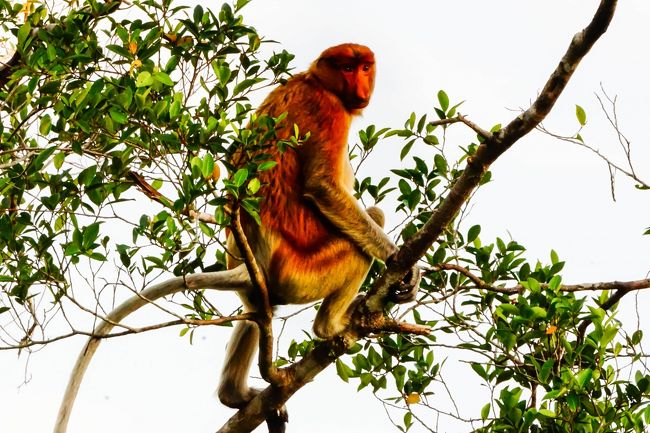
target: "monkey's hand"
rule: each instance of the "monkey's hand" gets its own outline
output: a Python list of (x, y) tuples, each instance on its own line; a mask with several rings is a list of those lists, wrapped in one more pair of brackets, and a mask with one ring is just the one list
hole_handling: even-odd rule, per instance
[(415, 264), (409, 271), (402, 280), (390, 286), (388, 298), (389, 301), (397, 304), (407, 303), (415, 300), (418, 292), (421, 278), (421, 269)]

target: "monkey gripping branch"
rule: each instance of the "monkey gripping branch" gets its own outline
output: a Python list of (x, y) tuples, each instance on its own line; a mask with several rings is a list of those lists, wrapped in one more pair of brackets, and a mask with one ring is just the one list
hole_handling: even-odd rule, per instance
[[(285, 431), (285, 403), (294, 393), (365, 338), (397, 333), (426, 335), (430, 328), (421, 323), (409, 324), (388, 317), (383, 313), (389, 302), (406, 301), (417, 284), (415, 265), (440, 240), (496, 159), (546, 117), (580, 61), (609, 26), (617, 2), (602, 1), (590, 24), (573, 38), (568, 49), (532, 106), (498, 131), (488, 132), (462, 116), (451, 116), (433, 124), (463, 123), (479, 135), (481, 142), (421, 228), (410, 235), (399, 250), (383, 233), (383, 216), (375, 207), (362, 211), (349, 193), (318, 179), (328, 179), (321, 166), (340, 166), (326, 157), (344, 155), (350, 118), (367, 105), (374, 81), (374, 57), (368, 48), (349, 43), (326, 50), (307, 72), (288, 80), (283, 77), (291, 57), (285, 51), (262, 63), (255, 55), (261, 42), (254, 30), (244, 25), (236, 14), (248, 1), (238, 1), (234, 9), (225, 4), (217, 15), (198, 6), (191, 17), (171, 27), (164, 23), (137, 24), (118, 19), (133, 6), (122, 2), (89, 2), (45, 25), (46, 9), (28, 0), (21, 11), (0, 0), (0, 9), (14, 19), (18, 49), (0, 69), (3, 121), (0, 165), (11, 182), (2, 191), (0, 225), (9, 235), (0, 237), (6, 250), (0, 274), (10, 289), (1, 293), (25, 308), (31, 322), (13, 348), (22, 349), (79, 334), (90, 336), (75, 366), (62, 403), (55, 432), (64, 433), (84, 373), (101, 339), (179, 324), (189, 327), (237, 322), (233, 338), (248, 341), (242, 350), (251, 360), (258, 339), (260, 372), (270, 385), (260, 392), (248, 387), (245, 376), (233, 375), (227, 359), (219, 395), (224, 403), (239, 409), (219, 432), (249, 432), (266, 420), (271, 432)], [(261, 246), (266, 228), (285, 233), (292, 227), (276, 227), (285, 220), (268, 215), (256, 192), (291, 173), (290, 148), (302, 146), (305, 153), (314, 142), (323, 144), (320, 157), (311, 155), (306, 185), (286, 184), (302, 190), (314, 206), (297, 209), (317, 226), (325, 218), (345, 237), (332, 236), (331, 228), (319, 234), (340, 246), (343, 254), (361, 269), (353, 272), (356, 284), (337, 285), (331, 293), (346, 293), (343, 305), (328, 311), (335, 298), (318, 292), (314, 299), (325, 299), (316, 318), (315, 333), (321, 338), (299, 361), (280, 369), (273, 358), (272, 304), (292, 300), (290, 290), (278, 294), (275, 278), (285, 282), (281, 288), (308, 287), (314, 280), (273, 270)], [(134, 225), (134, 240), (141, 235), (164, 251), (161, 257), (147, 256), (143, 272), (133, 264), (141, 249), (116, 245), (120, 260), (128, 274), (172, 269), (177, 277), (143, 289), (104, 317), (90, 309), (100, 322), (92, 333), (79, 332), (72, 324), (70, 334), (38, 341), (33, 334), (43, 326), (31, 302), (30, 290), (40, 285), (48, 287), (63, 310), (63, 301), (84, 308), (69, 290), (66, 272), (84, 258), (100, 262), (107, 258), (98, 251), (109, 242), (98, 238), (100, 221), (84, 226), (81, 212), (105, 218), (102, 204), (120, 205), (121, 196), (133, 185), (165, 210)], [(650, 286), (650, 281), (559, 287), (556, 279), (533, 288), (531, 280), (506, 289), (463, 267), (440, 261), (431, 263), (427, 278), (444, 271), (454, 272), (474, 285), (457, 287), (507, 295), (536, 290), (614, 290), (615, 294), (598, 305), (608, 311), (625, 293)], [(155, 326), (134, 328), (121, 323), (130, 313), (159, 299), (182, 291), (194, 302), (195, 313)], [(52, 194), (37, 199), (38, 209), (58, 227), (30, 243), (22, 231), (31, 224), (27, 192), (37, 185), (50, 185)], [(229, 316), (216, 314), (203, 296), (204, 290), (232, 290), (243, 294), (245, 312)], [(289, 92), (297, 87), (302, 95), (315, 95), (327, 125), (314, 124), (311, 118), (297, 118), (289, 108), (310, 103)], [(209, 247), (220, 242), (212, 226), (231, 228), (227, 249), (233, 254), (227, 260), (220, 245), (215, 272), (208, 272), (202, 262)], [(253, 108), (245, 104), (247, 92), (266, 86), (266, 74), (281, 84), (253, 116)], [(353, 300), (373, 257), (388, 264), (364, 297)], [(284, 149), (282, 165), (258, 157), (274, 150), (254, 148), (249, 154), (239, 150), (252, 145), (273, 143)], [(136, 5), (169, 17), (178, 12), (166, 1)], [(187, 233), (201, 232), (213, 242), (184, 244), (176, 223)], [(215, 157), (231, 171), (223, 195), (214, 185), (220, 173)], [(115, 42), (106, 46), (112, 57), (106, 56), (95, 35), (108, 32)], [(42, 149), (27, 133), (35, 129), (51, 145)], [(535, 375), (515, 357), (508, 360), (529, 379)], [(582, 341), (592, 316), (581, 321), (576, 334)], [(161, 51), (170, 56), (167, 65), (159, 65), (151, 58)], [(300, 128), (288, 134), (280, 128), (283, 120)], [(297, 259), (288, 247), (281, 251), (285, 262)], [(355, 92), (343, 93), (334, 90), (343, 81)], [(59, 241), (61, 255), (50, 254), (49, 247)], [(231, 345), (230, 360), (241, 358), (236, 345)], [(58, 172), (42, 175), (49, 160)], [(588, 383), (589, 369), (582, 370), (579, 383)], [(536, 383), (531, 386), (530, 408), (534, 408)], [(17, 256), (27, 265), (11, 268)], [(26, 255), (20, 245), (36, 245)], [(351, 322), (347, 323), (350, 302), (354, 308)], [(180, 82), (187, 94), (173, 92)], [(349, 182), (352, 173), (336, 173)], [(195, 260), (188, 260), (188, 251), (195, 251)], [(82, 162), (65, 160), (73, 156), (82, 158)], [(545, 407), (538, 413), (552, 418)], [(409, 393), (402, 382), (400, 393)], [(316, 206), (320, 214), (308, 214)], [(110, 333), (115, 326), (125, 331)]]

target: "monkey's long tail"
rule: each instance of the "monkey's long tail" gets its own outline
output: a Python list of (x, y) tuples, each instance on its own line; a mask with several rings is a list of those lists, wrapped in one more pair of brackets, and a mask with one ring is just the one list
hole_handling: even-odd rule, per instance
[(185, 290), (209, 289), (218, 290), (240, 290), (250, 287), (250, 279), (244, 264), (230, 270), (217, 272), (210, 272), (174, 278), (146, 289), (124, 302), (107, 315), (106, 320), (99, 324), (81, 351), (71, 374), (59, 411), (55, 426), (54, 433), (66, 433), (68, 423), (74, 402), (86, 370), (101, 341), (101, 337), (107, 335), (119, 322), (138, 309), (163, 297)]

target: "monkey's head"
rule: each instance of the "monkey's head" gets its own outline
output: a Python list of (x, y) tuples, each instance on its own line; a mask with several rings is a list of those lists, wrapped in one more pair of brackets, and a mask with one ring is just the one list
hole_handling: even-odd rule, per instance
[(347, 110), (352, 113), (356, 113), (368, 105), (374, 87), (375, 61), (373, 52), (367, 47), (358, 44), (346, 43), (326, 49), (311, 66), (310, 71), (321, 83), (326, 89), (338, 96)]

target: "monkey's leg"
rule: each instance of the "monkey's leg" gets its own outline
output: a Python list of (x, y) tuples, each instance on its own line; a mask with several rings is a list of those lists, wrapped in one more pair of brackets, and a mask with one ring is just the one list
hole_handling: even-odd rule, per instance
[(350, 315), (350, 306), (356, 298), (359, 289), (364, 281), (371, 264), (371, 259), (360, 253), (357, 257), (346, 261), (346, 269), (339, 272), (333, 272), (330, 278), (340, 278), (339, 289), (324, 299), (319, 309), (314, 322), (313, 329), (315, 334), (320, 338), (329, 338), (344, 330), (349, 321)]
[[(348, 324), (350, 313), (350, 306), (353, 304), (359, 289), (363, 283), (372, 262), (371, 258), (364, 256), (359, 256), (356, 262), (356, 269), (351, 267), (353, 263), (346, 262), (346, 272), (348, 277), (343, 279), (340, 285), (341, 289), (332, 294), (324, 300), (316, 316), (313, 328), (316, 335), (321, 338), (328, 338), (342, 331)], [(367, 213), (382, 229), (384, 225), (384, 214), (382, 210), (375, 206), (366, 208)], [(336, 277), (333, 273), (332, 278)]]
[[(239, 321), (236, 325), (228, 345), (228, 350), (225, 360), (217, 393), (222, 404), (234, 408), (242, 408), (259, 393), (259, 389), (249, 387), (247, 381), (250, 369), (259, 341), (259, 329), (255, 323)], [(285, 433), (288, 414), (285, 405), (278, 410), (274, 410), (267, 414), (266, 422), (270, 433)]]

